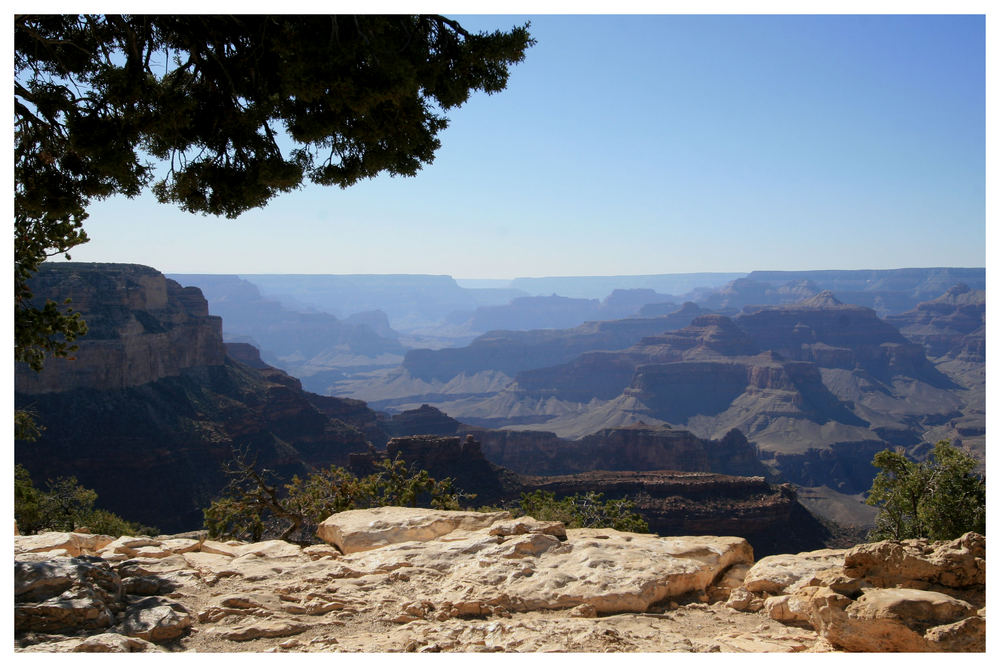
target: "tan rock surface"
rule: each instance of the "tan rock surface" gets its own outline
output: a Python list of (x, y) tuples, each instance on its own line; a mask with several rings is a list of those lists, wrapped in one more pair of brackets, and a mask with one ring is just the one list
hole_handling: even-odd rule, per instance
[[(17, 555), (15, 594), (15, 651), (102, 651), (297, 652), (360, 651), (376, 652), (499, 651), (783, 652), (860, 650), (981, 650), (985, 640), (985, 610), (939, 591), (863, 588), (848, 597), (825, 585), (803, 584), (780, 596), (734, 588), (753, 562), (748, 544), (736, 537), (659, 537), (595, 529), (566, 531), (565, 541), (544, 531), (492, 530), (505, 516), (475, 530), (458, 528), (426, 542), (408, 541), (344, 555), (325, 546), (303, 548), (281, 544), (225, 544), (225, 550), (206, 541), (193, 551), (188, 543), (176, 543), (179, 551), (159, 558), (135, 558), (105, 563), (51, 557), (51, 551)], [(59, 605), (79, 617), (102, 613), (107, 625), (76, 624), (92, 636), (61, 636), (23, 622), (26, 608)], [(747, 609), (760, 608), (762, 613), (744, 613), (711, 598), (729, 590), (749, 597)], [(118, 602), (107, 590), (117, 576), (137, 589), (156, 592), (122, 595)], [(835, 571), (823, 571), (812, 579), (856, 581)], [(92, 581), (105, 583), (89, 595), (74, 595)], [(169, 540), (163, 540), (156, 546), (170, 550)]]
[(477, 512), (450, 512), (417, 508), (397, 507), (383, 507), (371, 509), (345, 511), (331, 516), (320, 524), (317, 534), (320, 539), (335, 546), (346, 554), (374, 549), (403, 542), (436, 540), (457, 530), (471, 531), (486, 528), (501, 519), (510, 519), (510, 514), (506, 512), (483, 513)]
[(824, 549), (796, 554), (784, 554), (765, 557), (754, 564), (745, 577), (744, 585), (749, 592), (757, 593), (780, 594), (797, 584), (805, 583), (818, 572), (843, 565), (846, 549)]
[(14, 543), (15, 553), (44, 552), (60, 549), (65, 550), (67, 556), (79, 556), (86, 553), (93, 553), (99, 551), (112, 542), (113, 537), (80, 533), (50, 532), (36, 535), (16, 535)]
[(743, 586), (732, 591), (727, 606), (751, 612), (761, 608), (768, 617), (787, 624), (815, 629), (835, 648), (851, 651), (985, 651), (985, 538), (972, 532), (955, 540), (935, 542), (922, 539), (863, 544), (837, 554), (830, 551), (767, 557), (749, 569)]
[(927, 540), (886, 541), (859, 545), (849, 550), (845, 555), (844, 570), (848, 575), (865, 579), (880, 587), (904, 586), (915, 588), (925, 588), (933, 584), (951, 588), (960, 588), (985, 585), (985, 554), (986, 550), (985, 537), (974, 533), (968, 533), (955, 540), (932, 543)]

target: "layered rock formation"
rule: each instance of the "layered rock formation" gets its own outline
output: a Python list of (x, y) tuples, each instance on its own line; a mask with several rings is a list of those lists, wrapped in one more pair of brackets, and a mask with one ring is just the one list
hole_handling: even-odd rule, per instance
[(518, 331), (494, 331), (481, 335), (466, 347), (435, 350), (421, 349), (408, 351), (402, 367), (413, 377), (427, 381), (438, 380), (447, 381), (461, 374), (470, 375), (487, 370), (498, 371), (510, 376), (525, 370), (562, 363), (588, 351), (623, 349), (637, 342), (643, 337), (686, 326), (704, 311), (691, 302), (679, 308), (673, 307), (668, 314), (650, 317), (588, 322), (569, 329)]
[(248, 342), (259, 348), (268, 363), (282, 368), (301, 380), (313, 391), (324, 391), (330, 380), (342, 377), (344, 369), (395, 366), (401, 361), (405, 349), (398, 340), (398, 334), (391, 329), (384, 313), (357, 313), (350, 318), (340, 319), (327, 312), (306, 312), (306, 307), (291, 308), (275, 299), (263, 297), (255, 284), (234, 275), (195, 275), (183, 274), (175, 276), (182, 284), (195, 286), (203, 292), (213, 313), (223, 318), (223, 335), (226, 342)]
[(262, 363), (248, 347), (235, 346), (232, 351), (250, 365), (226, 356), (218, 319), (207, 314), (207, 305), (195, 288), (182, 288), (146, 266), (57, 264), (40, 272), (34, 289), (39, 298), (72, 298), (91, 330), (80, 340), (76, 361), (51, 360), (39, 376), (20, 368), (15, 381), (15, 406), (32, 411), (45, 430), (35, 443), (17, 443), (13, 457), (38, 480), (74, 475), (83, 486), (97, 490), (100, 506), (130, 519), (171, 531), (201, 527), (202, 511), (228, 481), (221, 467), (239, 450), (282, 475), (303, 474), (314, 466), (348, 463), (348, 454), (366, 448), (366, 433), (378, 432), (375, 414), (358, 402), (311, 395), (302, 391), (299, 381)]
[(739, 431), (733, 430), (717, 440), (700, 439), (690, 432), (665, 425), (649, 425), (638, 423), (623, 427), (604, 429), (575, 441), (560, 438), (551, 432), (485, 429), (461, 423), (435, 408), (425, 404), (419, 408), (380, 419), (380, 427), (401, 442), (408, 436), (419, 436), (420, 443), (447, 442), (449, 438), (435, 438), (426, 436), (473, 436), (486, 459), (517, 473), (540, 475), (559, 475), (598, 470), (668, 470), (694, 472), (709, 472), (746, 476), (764, 475), (767, 471), (758, 458), (758, 451)]
[(973, 395), (927, 360), (920, 345), (909, 341), (869, 309), (842, 304), (825, 291), (797, 305), (751, 308), (735, 319), (713, 314), (700, 316), (684, 329), (644, 338), (627, 350), (588, 352), (567, 363), (518, 373), (515, 383), (499, 394), (479, 402), (435, 403), (463, 422), (499, 410), (519, 417), (510, 426), (544, 429), (563, 437), (580, 438), (603, 427), (639, 422), (680, 426), (704, 438), (718, 438), (735, 428), (746, 434), (781, 474), (802, 468), (787, 457), (815, 458), (817, 452), (837, 448), (841, 459), (846, 449), (857, 449), (859, 458), (849, 465), (867, 468), (867, 474), (846, 479), (835, 476), (799, 478), (786, 474), (786, 479), (806, 485), (825, 484), (850, 495), (866, 490), (874, 473), (870, 466), (871, 443), (892, 446), (913, 446), (938, 436), (939, 427), (976, 409)]
[(967, 361), (985, 361), (985, 329), (986, 297), (985, 290), (973, 290), (963, 283), (952, 287), (936, 299), (920, 303), (912, 311), (885, 318), (896, 327), (910, 340), (924, 346), (931, 357), (947, 357)]
[(775, 486), (767, 483), (763, 477), (738, 477), (708, 473), (691, 472), (687, 473), (662, 470), (639, 472), (597, 471), (572, 475), (543, 477), (523, 476), (523, 491), (541, 490), (555, 493), (557, 497), (595, 491), (610, 499), (627, 498), (635, 502), (636, 510), (648, 523), (651, 531), (664, 536), (725, 534), (742, 537), (750, 543), (758, 557), (790, 550), (813, 549), (823, 545), (831, 536), (829, 531), (798, 502), (796, 495), (789, 485)]
[(985, 541), (972, 533), (951, 543), (883, 542), (842, 550), (773, 556), (756, 562), (748, 544), (740, 538), (707, 536), (662, 538), (603, 529), (572, 529), (526, 517), (399, 508), (379, 508), (331, 515), (320, 530), (329, 543), (304, 548), (279, 541), (252, 543), (212, 541), (201, 535), (117, 538), (70, 533), (15, 537), (15, 652), (254, 652), (519, 651), (627, 652), (985, 651)]
[(48, 359), (43, 373), (36, 373), (23, 364), (17, 364), (15, 384), (19, 392), (32, 395), (76, 389), (112, 390), (133, 387), (168, 377), (176, 377), (188, 369), (223, 365), (225, 353), (221, 337), (221, 319), (209, 315), (207, 304), (197, 289), (185, 288), (151, 268), (137, 265), (111, 264), (45, 263), (29, 283), (37, 301), (51, 300), (61, 304), (69, 299), (74, 310), (84, 314), (88, 330), (72, 360), (58, 358)]
[[(706, 443), (686, 433), (660, 429), (634, 428), (594, 435), (587, 443), (558, 442), (559, 455), (544, 456), (531, 448), (525, 467), (590, 471), (572, 475), (519, 475), (486, 460), (483, 448), (471, 433), (462, 439), (456, 436), (409, 436), (389, 439), (386, 451), (351, 455), (351, 469), (360, 476), (375, 472), (374, 462), (384, 456), (403, 459), (410, 469), (424, 469), (437, 479), (450, 478), (458, 491), (474, 494), (473, 505), (497, 505), (519, 500), (521, 493), (541, 490), (554, 493), (558, 497), (597, 492), (609, 499), (628, 498), (636, 503), (636, 508), (654, 531), (662, 535), (709, 535), (723, 533), (746, 538), (759, 555), (791, 549), (810, 549), (825, 545), (831, 536), (828, 530), (806, 511), (789, 487), (769, 485), (763, 477), (735, 476), (697, 471), (734, 465), (735, 461), (722, 464), (714, 458), (725, 459), (728, 451), (751, 456), (750, 468), (763, 470), (746, 441), (736, 432), (722, 442)], [(677, 463), (677, 469), (667, 471), (655, 463)], [(505, 432), (487, 432), (481, 435), (518, 435)], [(617, 460), (612, 453), (620, 448), (624, 456)], [(594, 470), (606, 461), (611, 470)]]
[(694, 472), (712, 472), (736, 475), (762, 475), (767, 471), (757, 458), (755, 448), (736, 430), (716, 441), (698, 438), (688, 431), (662, 426), (634, 424), (630, 426), (603, 430), (576, 441), (561, 439), (550, 433), (534, 431), (486, 430), (473, 429), (469, 431), (482, 441), (483, 450), (489, 460), (522, 474), (557, 475), (599, 470), (622, 471), (668, 470)]

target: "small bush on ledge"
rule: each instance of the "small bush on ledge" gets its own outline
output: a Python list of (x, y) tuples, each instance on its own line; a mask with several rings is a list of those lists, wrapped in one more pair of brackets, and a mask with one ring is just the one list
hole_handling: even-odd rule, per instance
[(344, 468), (332, 466), (303, 478), (294, 475), (291, 482), (283, 484), (272, 479), (268, 471), (260, 471), (243, 454), (237, 453), (226, 469), (231, 481), (220, 497), (204, 510), (205, 526), (212, 538), (224, 537), (254, 541), (271, 538), (302, 542), (309, 541), (317, 525), (332, 514), (347, 510), (386, 506), (430, 507), (438, 509), (460, 509), (460, 500), (471, 497), (454, 489), (450, 479), (436, 480), (426, 471), (410, 471), (402, 460), (385, 459), (375, 464), (376, 472), (360, 478)]
[(635, 502), (626, 499), (603, 500), (603, 494), (591, 491), (584, 494), (578, 494), (556, 498), (554, 493), (540, 490), (529, 493), (522, 493), (518, 502), (510, 507), (481, 507), (482, 512), (501, 509), (510, 511), (516, 516), (527, 515), (539, 520), (560, 521), (568, 528), (610, 528), (626, 532), (649, 533), (648, 523), (635, 510)]

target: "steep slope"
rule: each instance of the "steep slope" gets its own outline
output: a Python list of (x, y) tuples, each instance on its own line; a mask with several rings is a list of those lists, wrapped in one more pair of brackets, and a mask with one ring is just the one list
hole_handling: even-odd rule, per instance
[(935, 367), (961, 387), (962, 403), (961, 415), (951, 419), (934, 429), (930, 439), (948, 439), (978, 454), (980, 459), (985, 459), (986, 333), (985, 290), (973, 290), (963, 283), (952, 287), (936, 299), (918, 304), (915, 309), (887, 319), (898, 327), (907, 338), (924, 346), (929, 356), (935, 359)]
[(344, 370), (397, 366), (406, 350), (391, 327), (385, 314), (378, 311), (358, 313), (342, 320), (327, 312), (295, 310), (276, 300), (263, 297), (255, 284), (234, 275), (184, 275), (174, 277), (183, 284), (194, 286), (202, 290), (213, 314), (222, 317), (224, 341), (249, 342), (260, 348), (265, 362), (281, 368), (302, 380), (306, 386), (315, 391), (324, 391), (331, 378), (342, 377)]
[(37, 480), (72, 475), (99, 494), (99, 505), (128, 518), (175, 532), (201, 527), (201, 510), (227, 482), (221, 467), (238, 449), (280, 474), (303, 473), (314, 465), (347, 464), (349, 453), (365, 449), (364, 429), (374, 425), (375, 414), (354, 404), (306, 394), (297, 380), (263, 364), (245, 347), (234, 352), (251, 366), (225, 355), (219, 318), (207, 315), (207, 305), (196, 288), (182, 288), (147, 266), (68, 264), (44, 265), (33, 284), (36, 296), (60, 301), (69, 297), (91, 327), (91, 334), (81, 339), (76, 361), (54, 360), (38, 376), (25, 367), (18, 368), (15, 380), (15, 406), (33, 411), (45, 430), (36, 442), (16, 444), (14, 456)]

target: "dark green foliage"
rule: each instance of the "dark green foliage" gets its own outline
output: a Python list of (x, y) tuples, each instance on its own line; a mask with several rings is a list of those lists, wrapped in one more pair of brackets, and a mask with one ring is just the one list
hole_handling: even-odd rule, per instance
[(62, 477), (47, 481), (45, 492), (35, 488), (28, 471), (22, 465), (15, 465), (14, 499), (15, 519), (22, 534), (32, 534), (43, 530), (72, 531), (84, 527), (92, 533), (116, 536), (127, 535), (154, 535), (158, 533), (158, 529), (127, 521), (112, 513), (94, 507), (97, 497), (97, 492), (80, 486), (74, 477)]
[(881, 469), (875, 479), (865, 503), (881, 508), (874, 529), (869, 533), (868, 540), (905, 539), (925, 537), (935, 540), (947, 540), (956, 538), (969, 531), (985, 534), (985, 480), (974, 473), (978, 461), (946, 441), (939, 441), (926, 461), (918, 463), (907, 459), (902, 453), (885, 450), (874, 456), (873, 465)]
[(377, 472), (361, 478), (342, 468), (335, 466), (313, 473), (304, 479), (294, 476), (290, 482), (280, 486), (267, 471), (258, 471), (254, 464), (238, 453), (226, 470), (231, 481), (220, 497), (204, 510), (205, 526), (212, 537), (228, 537), (258, 541), (267, 537), (309, 539), (318, 524), (332, 514), (346, 510), (386, 506), (432, 507), (438, 509), (459, 509), (459, 502), (465, 496), (453, 489), (451, 479), (435, 480), (424, 470), (411, 472), (402, 460), (382, 460), (376, 464)]
[[(625, 499), (603, 501), (602, 493), (590, 492), (557, 498), (554, 493), (539, 490), (529, 493), (522, 493), (516, 506), (508, 508), (515, 516), (530, 516), (539, 520), (561, 521), (569, 528), (609, 528), (628, 532), (649, 533), (648, 523), (635, 510), (635, 502)], [(502, 508), (479, 508), (484, 510)]]
[(394, 16), (18, 15), (14, 17), (15, 359), (40, 370), (46, 354), (65, 356), (74, 337), (86, 331), (80, 318), (52, 303), (34, 304), (27, 282), (46, 258), (65, 253), (88, 238), (82, 227), (90, 202), (114, 195), (134, 197), (150, 186), (160, 201), (174, 203), (186, 211), (233, 218), (307, 182), (346, 187), (381, 173), (411, 176), (432, 159), (440, 145), (437, 135), (448, 123), (442, 112), (461, 106), (475, 89), (495, 93), (506, 87), (509, 66), (522, 60), (532, 41), (525, 25), (506, 32), (470, 34), (455, 22), (440, 16)]

